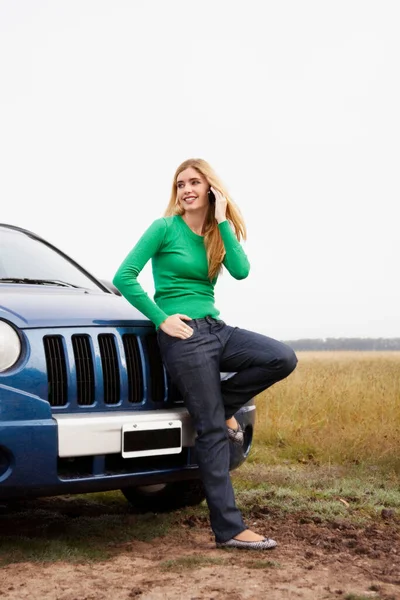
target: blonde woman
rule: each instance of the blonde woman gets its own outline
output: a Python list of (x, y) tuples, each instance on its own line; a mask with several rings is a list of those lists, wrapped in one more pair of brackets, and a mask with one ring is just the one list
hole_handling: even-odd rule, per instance
[[(294, 370), (298, 359), (288, 346), (263, 335), (227, 325), (221, 320), (214, 302), (214, 286), (223, 267), (236, 279), (243, 279), (249, 274), (249, 262), (239, 240), (247, 234), (242, 217), (216, 174), (205, 160), (191, 158), (180, 165), (174, 176), (171, 198), (164, 217), (153, 222), (121, 265), (113, 282), (129, 302), (150, 319), (156, 326), (162, 359), (173, 381), (180, 390), (197, 432), (196, 452), (217, 546), (267, 550), (276, 546), (276, 542), (247, 528), (236, 505), (229, 473), (229, 437), (236, 444), (243, 444), (243, 433), (233, 414), (257, 394), (286, 377)], [(151, 258), (155, 288), (154, 302), (150, 299), (137, 281), (139, 273)], [(237, 373), (221, 383), (220, 371)]]

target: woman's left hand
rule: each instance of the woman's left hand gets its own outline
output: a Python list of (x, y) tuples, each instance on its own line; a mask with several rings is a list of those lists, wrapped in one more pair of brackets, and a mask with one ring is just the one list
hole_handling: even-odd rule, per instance
[(227, 199), (217, 190), (211, 186), (210, 190), (214, 193), (215, 197), (215, 217), (218, 223), (220, 223), (226, 220)]

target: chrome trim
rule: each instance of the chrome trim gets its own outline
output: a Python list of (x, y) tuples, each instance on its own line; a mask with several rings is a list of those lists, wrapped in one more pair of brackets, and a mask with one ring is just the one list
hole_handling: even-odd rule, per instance
[(81, 456), (100, 455), (118, 453), (122, 452), (122, 425), (139, 421), (182, 420), (182, 447), (194, 445), (195, 434), (189, 414), (185, 408), (163, 410), (122, 412), (117, 414), (97, 413), (53, 414), (58, 426), (58, 455), (63, 458)]
[(256, 407), (253, 403), (253, 405), (245, 406), (241, 407), (238, 412), (250, 412), (256, 410)]

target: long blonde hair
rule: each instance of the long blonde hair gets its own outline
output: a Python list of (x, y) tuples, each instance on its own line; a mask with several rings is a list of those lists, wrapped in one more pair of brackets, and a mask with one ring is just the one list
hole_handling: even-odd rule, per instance
[[(237, 240), (246, 239), (246, 229), (244, 221), (238, 208), (230, 197), (223, 184), (210, 165), (204, 159), (188, 159), (181, 164), (177, 169), (174, 176), (170, 200), (165, 212), (165, 216), (181, 215), (185, 212), (177, 201), (177, 179), (179, 174), (188, 168), (192, 167), (205, 177), (210, 186), (219, 191), (227, 200), (227, 207), (226, 214), (227, 220), (232, 224)], [(208, 262), (208, 277), (212, 282), (222, 269), (222, 264), (225, 254), (225, 250), (216, 219), (215, 218), (214, 205), (210, 204), (206, 217), (204, 228), (204, 241), (206, 249)]]

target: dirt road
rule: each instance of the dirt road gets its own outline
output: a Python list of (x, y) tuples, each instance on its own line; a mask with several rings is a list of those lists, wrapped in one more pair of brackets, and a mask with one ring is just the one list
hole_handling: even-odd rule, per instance
[(400, 600), (400, 524), (392, 520), (375, 522), (368, 526), (359, 527), (344, 521), (336, 521), (326, 524), (299, 517), (289, 517), (284, 521), (263, 521), (262, 515), (255, 515), (258, 530), (268, 530), (272, 536), (279, 540), (279, 547), (266, 553), (216, 550), (206, 522), (201, 519), (185, 517), (180, 524), (165, 536), (148, 542), (135, 541), (116, 544), (111, 559), (107, 561), (82, 563), (57, 562), (52, 564), (34, 563), (11, 564), (2, 568), (0, 575), (0, 600), (130, 600), (134, 598), (141, 600), (212, 600), (246, 600), (255, 599), (282, 600), (291, 599), (316, 600), (376, 598), (383, 600)]

